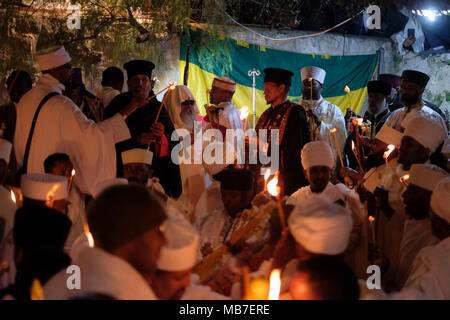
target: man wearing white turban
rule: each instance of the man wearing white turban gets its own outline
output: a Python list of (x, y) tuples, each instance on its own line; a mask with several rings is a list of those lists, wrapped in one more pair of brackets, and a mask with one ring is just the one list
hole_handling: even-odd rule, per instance
[[(18, 165), (24, 167), (25, 172), (44, 173), (43, 163), (48, 156), (55, 153), (66, 153), (72, 161), (77, 173), (74, 180), (84, 194), (89, 194), (91, 186), (103, 180), (114, 177), (116, 173), (116, 162), (114, 161), (115, 143), (128, 139), (131, 136), (124, 119), (140, 105), (127, 105), (116, 115), (110, 119), (98, 123), (88, 120), (74, 103), (69, 99), (61, 94), (71, 75), (71, 58), (62, 46), (42, 51), (35, 56), (43, 75), (35, 86), (23, 96), (17, 106), (17, 113), (16, 128), (14, 140), (14, 149)], [(37, 118), (29, 150), (29, 157), (25, 160), (26, 147), (34, 118)], [(42, 109), (38, 112), (38, 105), (43, 102)], [(54, 97), (49, 96), (50, 93), (57, 93)], [(49, 99), (46, 103), (44, 97)]]

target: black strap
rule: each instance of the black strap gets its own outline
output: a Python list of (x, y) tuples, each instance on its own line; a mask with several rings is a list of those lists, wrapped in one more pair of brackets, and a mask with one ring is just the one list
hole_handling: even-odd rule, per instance
[(29, 133), (25, 150), (22, 168), (24, 174), (27, 172), (27, 167), (30, 149), (33, 135), (38, 116), (42, 107), (49, 99), (58, 94), (57, 92), (52, 92), (48, 94), (41, 100), (41, 101), (36, 110), (34, 115)]

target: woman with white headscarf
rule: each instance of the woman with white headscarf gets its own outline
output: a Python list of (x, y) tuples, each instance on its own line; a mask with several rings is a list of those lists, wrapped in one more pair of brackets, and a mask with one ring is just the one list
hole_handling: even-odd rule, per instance
[[(196, 203), (205, 189), (205, 179), (206, 175), (201, 160), (199, 164), (194, 163), (194, 149), (193, 145), (194, 131), (194, 127), (195, 121), (201, 121), (201, 117), (194, 97), (188, 87), (183, 85), (177, 85), (174, 90), (167, 91), (164, 105), (167, 110), (171, 120), (174, 125), (175, 129), (186, 129), (191, 134), (191, 146), (185, 150), (182, 148), (179, 154), (180, 164), (179, 164), (182, 183), (182, 195), (178, 198), (177, 203), (178, 207), (185, 213), (188, 218), (192, 221), (192, 214)], [(202, 160), (202, 154), (200, 154), (198, 159)], [(190, 154), (185, 156), (185, 152)], [(180, 141), (184, 138), (181, 136)], [(180, 158), (184, 158), (182, 162)]]

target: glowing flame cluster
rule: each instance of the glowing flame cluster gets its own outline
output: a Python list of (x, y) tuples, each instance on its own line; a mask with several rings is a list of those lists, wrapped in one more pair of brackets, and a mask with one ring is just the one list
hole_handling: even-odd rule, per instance
[(391, 144), (389, 145), (388, 145), (386, 150), (383, 155), (383, 158), (387, 159), (392, 152), (395, 148), (395, 146)]
[(170, 90), (174, 90), (176, 87), (176, 82), (171, 82), (173, 83), (169, 83), (169, 88)]
[(344, 89), (345, 92), (350, 93), (350, 88), (346, 85)]
[(240, 109), (240, 119), (243, 120), (247, 118), (249, 114), (249, 108), (245, 106)]
[(281, 274), (279, 269), (275, 269), (271, 272), (270, 277), (270, 282), (268, 300), (279, 300), (279, 297), (281, 285)]
[(264, 176), (265, 181), (267, 181), (269, 179), (270, 175), (270, 170), (267, 170)]
[(332, 134), (336, 132), (337, 131), (336, 128), (332, 128), (330, 131), (330, 134)]
[(372, 216), (369, 216), (368, 218), (369, 222), (373, 223), (375, 220), (376, 219)]
[(406, 186), (408, 186), (407, 180), (411, 177), (410, 176), (409, 174), (407, 174), (403, 175), (400, 179), (400, 182)]
[(276, 197), (280, 194), (280, 188), (278, 185), (278, 177), (276, 176), (268, 182), (267, 187), (268, 192), (273, 196)]

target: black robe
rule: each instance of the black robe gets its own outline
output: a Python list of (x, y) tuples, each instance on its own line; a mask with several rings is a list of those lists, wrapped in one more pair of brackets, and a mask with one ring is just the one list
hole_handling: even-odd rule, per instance
[[(165, 157), (158, 157), (154, 156), (152, 166), (154, 170), (154, 176), (158, 177), (167, 195), (174, 198), (178, 198), (181, 194), (182, 188), (179, 167), (171, 161), (171, 151), (173, 147), (177, 142), (171, 142), (171, 137), (174, 127), (165, 108), (162, 108), (159, 116), (158, 121), (164, 125), (165, 131), (165, 135), (169, 143), (169, 155)], [(123, 166), (121, 156), (121, 152), (134, 148), (147, 148), (147, 145), (138, 145), (137, 140), (139, 134), (146, 132), (150, 132), (150, 129), (156, 118), (161, 103), (155, 98), (142, 108), (136, 110), (126, 118), (126, 122), (131, 134), (131, 138), (116, 144), (117, 166), (117, 177), (123, 177)], [(104, 115), (104, 119), (108, 119), (122, 110), (125, 106), (129, 104), (133, 96), (129, 91), (118, 95), (112, 100), (105, 110)], [(152, 144), (150, 150), (154, 153), (154, 144)], [(150, 92), (149, 97), (155, 93)]]
[(306, 114), (302, 106), (286, 100), (283, 104), (273, 107), (269, 107), (261, 116), (257, 124), (256, 129), (268, 129), (268, 142), (270, 137), (270, 129), (279, 129), (282, 136), (280, 151), (280, 183), (282, 190), (282, 194), (288, 195), (309, 184), (304, 175), (301, 160), (301, 150), (305, 144), (311, 140), (306, 118)]

